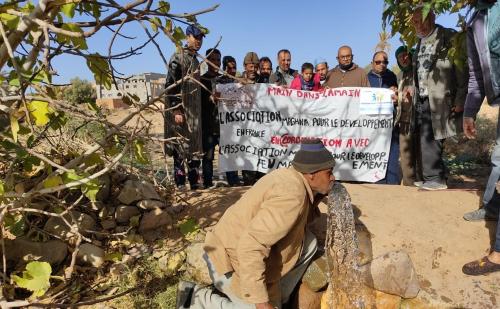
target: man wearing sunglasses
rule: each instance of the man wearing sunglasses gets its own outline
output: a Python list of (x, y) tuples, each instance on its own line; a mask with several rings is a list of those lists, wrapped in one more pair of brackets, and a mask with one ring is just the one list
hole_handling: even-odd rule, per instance
[[(392, 71), (387, 68), (389, 63), (387, 53), (383, 51), (377, 51), (374, 55), (372, 61), (372, 68), (367, 76), (371, 87), (376, 88), (386, 88), (391, 89), (396, 93), (398, 85), (396, 76)], [(385, 178), (376, 183), (399, 185), (401, 181), (401, 169), (399, 161), (399, 130), (395, 125), (393, 129), (386, 175)]]

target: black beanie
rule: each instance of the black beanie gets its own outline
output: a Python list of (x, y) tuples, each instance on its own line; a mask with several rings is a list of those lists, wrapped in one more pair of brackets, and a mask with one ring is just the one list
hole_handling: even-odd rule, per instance
[(298, 172), (306, 174), (313, 173), (322, 170), (332, 169), (335, 165), (335, 161), (332, 154), (328, 151), (321, 141), (320, 139), (311, 139), (302, 141), (300, 150), (296, 153), (292, 163), (293, 166)]

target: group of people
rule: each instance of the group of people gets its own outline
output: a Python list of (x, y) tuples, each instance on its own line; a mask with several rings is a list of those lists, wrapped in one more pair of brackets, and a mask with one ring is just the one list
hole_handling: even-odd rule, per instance
[[(448, 55), (456, 31), (435, 24), (435, 14), (431, 11), (423, 17), (423, 5), (418, 5), (413, 9), (411, 21), (419, 40), (414, 50), (404, 46), (396, 49), (396, 56), (401, 72), (398, 77), (388, 69), (388, 54), (381, 50), (373, 55), (371, 71), (367, 73), (353, 62), (354, 56), (350, 46), (339, 47), (337, 55), (338, 64), (330, 70), (327, 61), (303, 64), (300, 73), (291, 68), (291, 51), (284, 49), (277, 52), (277, 67), (273, 71), (273, 63), (269, 57), (259, 58), (255, 52), (248, 52), (243, 61), (244, 72), (236, 77), (237, 61), (231, 56), (222, 56), (218, 49), (207, 49), (204, 59), (209, 65), (206, 73), (199, 77), (200, 62), (196, 56), (201, 47), (204, 35), (196, 26), (189, 26), (186, 31), (187, 46), (173, 55), (169, 63), (165, 128), (166, 152), (174, 157), (175, 181), (178, 186), (184, 186), (186, 182), (185, 163), (188, 168), (187, 176), (191, 189), (199, 188), (197, 169), (202, 165), (203, 173), (203, 184), (206, 188), (213, 186), (213, 167), (214, 151), (219, 139), (217, 112), (213, 91), (216, 84), (238, 81), (248, 83), (268, 83), (290, 88), (312, 91), (340, 87), (380, 87), (394, 90), (395, 113), (387, 173), (383, 183), (413, 185), (425, 190), (441, 190), (447, 188), (447, 173), (443, 157), (443, 147), (445, 139), (454, 137), (463, 130), (467, 137), (474, 138), (476, 132), (474, 120), (485, 97), (491, 105), (500, 105), (500, 4), (495, 0), (479, 0), (468, 25), (467, 42), (469, 69), (460, 69)], [(290, 295), (301, 278), (316, 251), (316, 239), (306, 227), (317, 215), (316, 205), (328, 192), (335, 178), (332, 172), (335, 162), (331, 154), (319, 139), (303, 141), (289, 168), (276, 170), (266, 175), (253, 171), (242, 171), (244, 185), (254, 185), (232, 206), (227, 210), (218, 223), (206, 236), (204, 257), (215, 289), (182, 281), (179, 286), (177, 308), (279, 308), (290, 299)], [(498, 220), (500, 205), (500, 122), (492, 158), (492, 170), (483, 198), (483, 207), (464, 215), (465, 221)], [(463, 272), (469, 275), (478, 275), (500, 270), (500, 225), (496, 234), (496, 242), (489, 255), (463, 266)], [(239, 185), (238, 171), (226, 174), (229, 185)], [(220, 74), (221, 61), (224, 74)]]

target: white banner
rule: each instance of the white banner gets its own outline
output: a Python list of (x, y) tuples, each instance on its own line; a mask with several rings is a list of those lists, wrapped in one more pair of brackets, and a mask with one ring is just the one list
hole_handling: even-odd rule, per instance
[(217, 85), (217, 91), (221, 93), (219, 104), (220, 130), (219, 161), (219, 171), (254, 170), (266, 173), (270, 170), (289, 166), (295, 154), (300, 148), (301, 139), (320, 138), (328, 149), (332, 152), (336, 160), (335, 177), (339, 180), (352, 181), (375, 182), (384, 178), (388, 161), (393, 119), (391, 97), (392, 91), (387, 89), (371, 88), (344, 88), (328, 89), (323, 92), (312, 92), (288, 89), (268, 84), (243, 85), (239, 84)]

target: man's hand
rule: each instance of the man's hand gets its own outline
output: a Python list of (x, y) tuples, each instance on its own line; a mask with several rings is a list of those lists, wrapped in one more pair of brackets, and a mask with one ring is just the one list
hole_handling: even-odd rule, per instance
[(463, 117), (463, 128), (465, 136), (470, 139), (475, 139), (477, 133), (476, 131), (475, 122), (474, 118), (470, 117)]
[(183, 123), (184, 123), (184, 116), (181, 114), (175, 114), (174, 117), (174, 122), (179, 125)]
[(462, 106), (455, 106), (452, 108), (452, 112), (455, 113), (460, 113), (464, 111), (464, 107)]
[(255, 305), (256, 307), (256, 309), (274, 309), (276, 308), (269, 303), (260, 303)]

